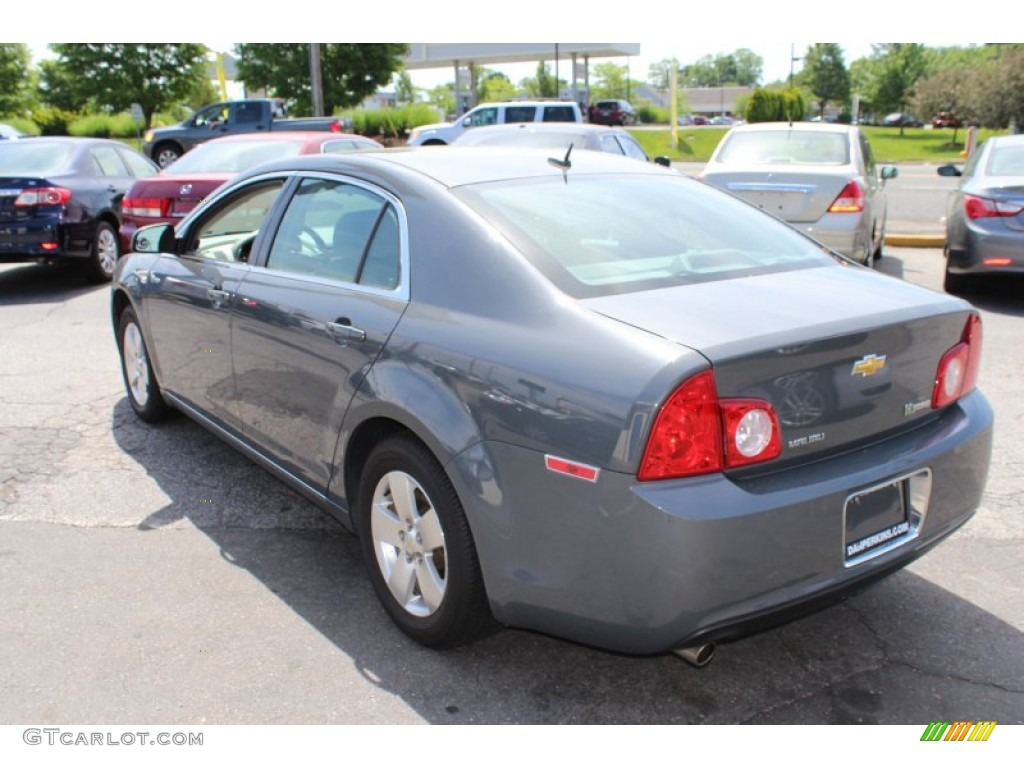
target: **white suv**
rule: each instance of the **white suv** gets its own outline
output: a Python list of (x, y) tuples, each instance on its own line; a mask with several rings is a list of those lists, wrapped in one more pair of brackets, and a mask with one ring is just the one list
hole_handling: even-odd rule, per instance
[(449, 144), (470, 128), (508, 123), (553, 122), (570, 122), (581, 123), (583, 119), (579, 106), (573, 102), (539, 101), (511, 101), (509, 102), (481, 104), (468, 112), (456, 123), (442, 123), (419, 126), (411, 132), (407, 143), (411, 146)]

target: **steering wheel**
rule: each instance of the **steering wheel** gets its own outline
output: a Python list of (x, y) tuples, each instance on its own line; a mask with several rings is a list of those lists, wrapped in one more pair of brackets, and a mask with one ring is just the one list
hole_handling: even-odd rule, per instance
[(300, 246), (304, 247), (309, 244), (303, 241), (305, 237), (312, 241), (317, 253), (322, 253), (327, 250), (327, 245), (317, 232), (310, 225), (304, 225), (296, 238)]

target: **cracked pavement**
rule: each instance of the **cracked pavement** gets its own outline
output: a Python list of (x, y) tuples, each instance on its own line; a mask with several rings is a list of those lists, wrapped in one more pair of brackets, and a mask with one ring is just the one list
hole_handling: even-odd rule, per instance
[[(906, 569), (837, 606), (768, 632), (719, 647), (715, 661), (698, 671), (672, 656), (636, 658), (611, 654), (526, 632), (504, 630), (471, 647), (440, 654), (417, 646), (396, 631), (379, 607), (364, 573), (357, 542), (326, 515), (204, 430), (181, 417), (155, 429), (137, 421), (125, 399), (108, 312), (108, 288), (88, 286), (66, 268), (0, 265), (0, 584), (0, 608), (8, 630), (0, 634), (0, 723), (394, 723), (924, 724), (942, 718), (1024, 723), (1024, 440), (1017, 351), (1024, 339), (1024, 303), (1010, 292), (977, 299), (986, 323), (981, 385), (996, 409), (996, 439), (988, 490), (976, 517), (954, 537)], [(890, 248), (878, 268), (935, 287), (941, 282), (939, 252)]]

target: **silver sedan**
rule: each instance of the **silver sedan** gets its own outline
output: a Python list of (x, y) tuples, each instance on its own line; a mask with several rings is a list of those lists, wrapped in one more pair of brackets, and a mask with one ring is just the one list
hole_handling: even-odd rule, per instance
[(898, 175), (895, 166), (877, 166), (866, 136), (856, 127), (837, 124), (836, 123), (759, 123), (734, 127), (723, 139), (708, 162), (701, 177), (704, 181), (744, 198), (753, 205), (786, 221), (825, 245), (856, 261), (867, 264), (880, 255), (884, 242), (887, 216), (886, 181)]

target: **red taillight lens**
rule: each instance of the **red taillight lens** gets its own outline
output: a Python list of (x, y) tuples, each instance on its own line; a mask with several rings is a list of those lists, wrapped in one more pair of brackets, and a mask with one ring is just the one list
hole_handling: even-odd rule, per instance
[(669, 397), (656, 418), (637, 475), (640, 481), (685, 477), (711, 473), (775, 458), (781, 452), (781, 438), (776, 414), (769, 402), (752, 399), (718, 399), (714, 377), (711, 371), (706, 371), (689, 378)]
[(966, 216), (970, 219), (997, 217), (1012, 217), (1023, 211), (1024, 207), (994, 200), (970, 195), (966, 195), (964, 199), (964, 208)]
[(864, 210), (864, 190), (860, 183), (854, 180), (850, 180), (846, 185), (829, 208), (829, 213), (837, 213), (860, 212)]
[(146, 218), (154, 218), (165, 217), (169, 208), (170, 200), (165, 198), (136, 198), (124, 197), (122, 204), (123, 214), (131, 216)]
[(341, 122), (335, 119), (330, 125), (330, 132), (339, 133), (343, 131), (343, 126)]
[(972, 313), (966, 323), (960, 342), (948, 350), (941, 359), (936, 374), (932, 400), (932, 409), (944, 407), (972, 391), (976, 385), (979, 371), (982, 340), (982, 329), (980, 317)]
[(23, 189), (16, 198), (14, 202), (14, 207), (25, 207), (59, 205), (64, 205), (69, 201), (72, 195), (71, 191), (65, 188), (55, 187), (40, 187), (32, 189)]

